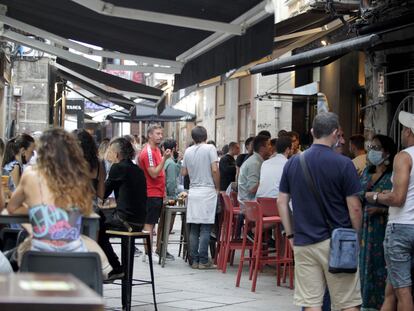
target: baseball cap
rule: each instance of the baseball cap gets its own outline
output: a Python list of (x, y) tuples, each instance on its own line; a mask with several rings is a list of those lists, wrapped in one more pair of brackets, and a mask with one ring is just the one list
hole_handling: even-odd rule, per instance
[(399, 114), (399, 122), (404, 126), (411, 129), (411, 130), (414, 134), (414, 114), (403, 111), (402, 110)]

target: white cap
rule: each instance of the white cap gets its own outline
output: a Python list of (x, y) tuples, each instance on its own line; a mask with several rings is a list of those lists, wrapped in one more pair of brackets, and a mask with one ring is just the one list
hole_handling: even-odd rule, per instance
[(403, 111), (402, 110), (399, 114), (399, 122), (404, 126), (411, 129), (411, 130), (414, 134), (414, 114)]

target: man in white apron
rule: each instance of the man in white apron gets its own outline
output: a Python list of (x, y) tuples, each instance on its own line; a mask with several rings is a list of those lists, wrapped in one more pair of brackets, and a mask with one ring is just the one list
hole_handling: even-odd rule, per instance
[(195, 144), (185, 151), (182, 167), (182, 175), (189, 175), (190, 183), (187, 206), (187, 222), (190, 226), (190, 232), (189, 243), (193, 269), (210, 269), (215, 267), (208, 258), (208, 249), (212, 224), (214, 225), (217, 200), (217, 194), (219, 190), (220, 180), (218, 165), (218, 158), (216, 148), (212, 145), (206, 144), (207, 138), (207, 132), (204, 127), (198, 126), (192, 130), (191, 134)]

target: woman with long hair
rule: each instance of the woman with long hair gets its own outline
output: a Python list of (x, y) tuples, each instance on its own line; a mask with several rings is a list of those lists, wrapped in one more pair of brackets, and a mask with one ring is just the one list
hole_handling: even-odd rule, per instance
[(13, 194), (7, 207), (9, 213), (28, 213), (33, 230), (33, 236), (31, 250), (48, 251), (67, 251), (72, 252), (87, 251), (80, 237), (82, 215), (89, 215), (92, 211), (92, 200), (94, 191), (90, 181), (89, 166), (84, 157), (78, 142), (74, 136), (61, 129), (52, 129), (46, 131), (39, 139), (37, 164), (26, 169), (16, 190)]
[(85, 130), (80, 130), (75, 132), (80, 144), (85, 159), (89, 165), (89, 174), (92, 181), (93, 186), (96, 192), (97, 197), (103, 200), (105, 190), (105, 186), (104, 184), (106, 175), (104, 162), (98, 158), (98, 150), (95, 142), (92, 136)]
[(9, 179), (8, 186), (10, 191), (13, 192), (19, 184), (23, 171), (23, 165), (27, 164), (30, 160), (33, 155), (35, 144), (34, 138), (27, 134), (20, 134), (7, 142), (3, 159), (2, 166), (2, 174), (10, 176)]
[[(386, 285), (386, 277), (387, 275), (384, 257), (384, 250), (383, 245), (388, 216), (388, 207), (380, 204), (372, 204), (363, 199), (363, 224), (361, 235), (360, 268), (361, 287), (362, 299), (363, 299), (362, 310), (380, 310), (384, 300), (384, 292)], [(393, 170), (393, 161), (398, 149), (392, 138), (382, 135), (377, 135), (373, 137), (367, 156), (368, 165), (360, 177), (362, 188), (364, 192), (363, 198), (366, 192), (381, 192), (392, 189), (392, 183), (391, 179)]]

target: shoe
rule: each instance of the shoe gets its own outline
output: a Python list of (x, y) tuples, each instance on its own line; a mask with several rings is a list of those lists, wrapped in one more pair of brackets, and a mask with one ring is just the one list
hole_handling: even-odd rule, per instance
[(135, 248), (135, 256), (138, 257), (142, 255), (143, 253), (141, 250), (136, 247)]
[(193, 263), (191, 266), (192, 269), (199, 269), (199, 263)]
[[(153, 263), (158, 262), (159, 258), (158, 254), (154, 252), (153, 254), (152, 252), (152, 259)], [(145, 254), (142, 259), (142, 262), (149, 262), (149, 258), (147, 254)]]
[(201, 270), (217, 269), (217, 265), (214, 264), (210, 261), (205, 264), (199, 263), (198, 265), (198, 269)]
[(171, 231), (170, 230), (169, 235), (174, 235), (175, 233), (175, 231)]
[(171, 255), (168, 251), (166, 255), (166, 260), (173, 261), (175, 260), (175, 258), (172, 254)]
[[(164, 258), (168, 261), (174, 261), (175, 259), (175, 257), (173, 255), (168, 252), (167, 251), (166, 258)], [(158, 258), (160, 257), (159, 253), (157, 252), (155, 253)]]
[(110, 273), (109, 271), (108, 276), (104, 281), (105, 284), (112, 283), (114, 280), (123, 278), (124, 276), (124, 272), (122, 267), (118, 267), (120, 268), (113, 269)]

